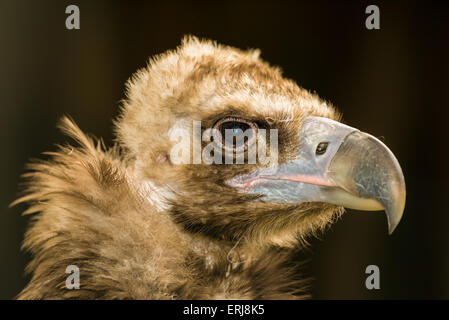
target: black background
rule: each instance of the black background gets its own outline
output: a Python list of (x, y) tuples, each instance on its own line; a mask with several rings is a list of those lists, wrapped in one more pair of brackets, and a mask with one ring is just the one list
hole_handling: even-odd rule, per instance
[[(133, 72), (146, 64), (148, 57), (176, 47), (184, 34), (192, 34), (241, 48), (261, 48), (263, 59), (282, 67), (285, 75), (334, 104), (344, 113), (344, 122), (381, 138), (393, 151), (401, 163), (407, 185), (407, 200), (404, 217), (393, 235), (388, 237), (385, 214), (363, 213), (351, 210), (304, 253), (309, 261), (305, 273), (315, 279), (312, 283), (313, 297), (323, 299), (360, 299), (449, 298), (449, 214), (448, 210), (449, 152), (449, 4), (444, 2), (348, 2), (344, 1), (276, 2), (210, 2), (76, 1), (2, 1), (0, 5), (0, 130), (1, 134), (0, 235), (0, 298), (12, 299), (25, 286), (24, 266), (30, 257), (19, 250), (28, 217), (20, 217), (25, 205), (9, 209), (8, 204), (15, 199), (21, 174), (28, 159), (41, 156), (41, 152), (55, 149), (55, 144), (67, 141), (54, 126), (63, 114), (71, 115), (83, 130), (105, 139), (108, 145), (112, 144), (112, 118), (117, 115), (120, 102), (124, 97), (124, 83)], [(370, 291), (364, 287), (366, 265), (379, 265), (381, 273), (381, 289)], [(65, 29), (65, 7), (71, 4), (79, 5), (81, 13), (81, 30)], [(371, 3), (380, 7), (380, 30), (367, 30), (365, 9)]]

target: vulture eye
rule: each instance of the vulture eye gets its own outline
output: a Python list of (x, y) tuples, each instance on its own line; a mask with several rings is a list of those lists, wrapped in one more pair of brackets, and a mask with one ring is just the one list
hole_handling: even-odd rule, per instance
[(317, 147), (316, 150), (316, 155), (321, 155), (325, 153), (327, 149), (328, 145), (328, 142), (320, 142)]
[(257, 134), (257, 125), (250, 121), (244, 119), (233, 117), (227, 117), (218, 121), (214, 126), (214, 140), (222, 147), (228, 150), (233, 150), (239, 152), (247, 150), (250, 145), (255, 141)]

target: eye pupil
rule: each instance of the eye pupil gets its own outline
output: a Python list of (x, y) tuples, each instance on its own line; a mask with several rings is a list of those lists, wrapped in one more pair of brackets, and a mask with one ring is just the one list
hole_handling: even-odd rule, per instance
[(233, 121), (229, 121), (221, 124), (220, 129), (221, 132), (224, 137), (226, 133), (226, 130), (231, 130), (231, 133), (236, 136), (245, 133), (243, 132), (251, 127), (245, 123)]
[(325, 153), (327, 149), (328, 145), (328, 142), (320, 142), (317, 147), (316, 150), (316, 155), (321, 155)]
[(239, 126), (236, 124), (235, 123), (232, 127), (232, 133), (236, 135), (236, 134), (240, 134), (244, 132), (243, 131), (240, 126)]
[(254, 140), (255, 136), (256, 125), (253, 123), (244, 119), (226, 118), (219, 121), (214, 127), (219, 131), (220, 135), (217, 139), (217, 141), (221, 141), (222, 147), (229, 147), (235, 150), (246, 149), (249, 142)]
[[(248, 137), (246, 135), (244, 136), (245, 131), (251, 127), (245, 123), (242, 122), (232, 121), (222, 123), (221, 128), (222, 136), (227, 144), (232, 146), (235, 148), (243, 147), (246, 142), (248, 141)], [(243, 139), (242, 138), (243, 135)]]

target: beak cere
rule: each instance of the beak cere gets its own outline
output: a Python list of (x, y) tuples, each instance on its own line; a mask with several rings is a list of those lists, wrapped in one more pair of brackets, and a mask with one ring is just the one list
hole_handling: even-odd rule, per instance
[(387, 215), (389, 234), (393, 232), (402, 217), (405, 204), (405, 183), (401, 168), (393, 153), (380, 141), (372, 136), (356, 129), (326, 118), (316, 117), (309, 117), (304, 122), (299, 134), (299, 152), (295, 159), (281, 164), (275, 167), (261, 168), (251, 173), (237, 176), (227, 181), (228, 185), (246, 193), (261, 194), (262, 200), (279, 203), (326, 202), (354, 209), (375, 211), (384, 209)]

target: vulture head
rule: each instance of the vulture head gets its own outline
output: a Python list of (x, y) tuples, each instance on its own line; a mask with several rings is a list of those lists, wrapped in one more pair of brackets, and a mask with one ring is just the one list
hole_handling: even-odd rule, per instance
[[(26, 194), (15, 202), (31, 202), (27, 213), (36, 213), (25, 237), (24, 245), (34, 256), (27, 270), (32, 273), (32, 280), (18, 297), (23, 299), (46, 298), (191, 299), (198, 298), (276, 298), (297, 297), (299, 280), (284, 263), (288, 260), (288, 250), (304, 239), (319, 232), (341, 215), (345, 207), (363, 210), (385, 210), (390, 234), (401, 220), (405, 201), (405, 185), (400, 166), (391, 151), (378, 139), (340, 122), (341, 117), (333, 106), (282, 76), (281, 71), (260, 59), (258, 50), (244, 51), (188, 36), (177, 49), (158, 56), (131, 78), (127, 85), (127, 96), (115, 125), (117, 145), (108, 150), (87, 136), (71, 120), (65, 119), (61, 128), (78, 142), (78, 147), (64, 146), (51, 154), (53, 159), (32, 164)], [(81, 289), (66, 290), (67, 265), (77, 265), (81, 273)]]
[(155, 191), (149, 200), (167, 209), (175, 221), (189, 231), (218, 239), (285, 246), (293, 245), (297, 240), (322, 229), (342, 213), (344, 207), (365, 210), (386, 210), (390, 234), (398, 224), (404, 208), (405, 198), (404, 178), (397, 160), (388, 148), (376, 138), (339, 122), (341, 116), (332, 106), (288, 79), (283, 78), (280, 69), (272, 67), (260, 59), (258, 51), (243, 51), (192, 38), (186, 38), (178, 49), (153, 59), (148, 67), (138, 72), (128, 83), (128, 97), (117, 125), (118, 140), (135, 163), (135, 175), (140, 184)]

